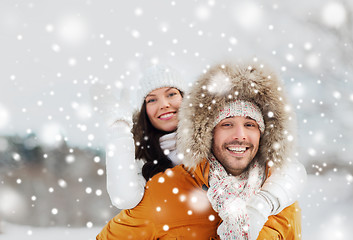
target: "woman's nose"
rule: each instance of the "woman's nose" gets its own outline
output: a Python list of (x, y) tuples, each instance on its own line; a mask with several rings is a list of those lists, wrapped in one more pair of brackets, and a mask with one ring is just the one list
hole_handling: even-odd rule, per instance
[(161, 98), (160, 103), (160, 107), (161, 109), (170, 107), (170, 104), (167, 98)]

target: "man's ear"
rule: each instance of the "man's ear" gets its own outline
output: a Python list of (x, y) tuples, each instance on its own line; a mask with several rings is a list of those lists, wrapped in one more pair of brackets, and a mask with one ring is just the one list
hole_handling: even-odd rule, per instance
[(212, 143), (213, 141), (215, 128), (217, 125), (215, 126), (214, 127), (211, 132), (212, 136)]

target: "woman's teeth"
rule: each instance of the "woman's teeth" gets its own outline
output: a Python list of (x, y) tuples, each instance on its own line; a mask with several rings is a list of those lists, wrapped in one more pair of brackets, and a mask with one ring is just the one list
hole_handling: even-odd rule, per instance
[(162, 115), (159, 117), (162, 119), (168, 118), (172, 116), (173, 116), (174, 113), (170, 113)]

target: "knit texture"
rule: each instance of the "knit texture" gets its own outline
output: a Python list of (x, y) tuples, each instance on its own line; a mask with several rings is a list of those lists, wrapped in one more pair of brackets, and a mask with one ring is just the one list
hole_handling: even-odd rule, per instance
[(216, 118), (214, 125), (215, 126), (221, 121), (226, 118), (234, 116), (247, 117), (249, 117), (256, 121), (259, 126), (260, 132), (263, 133), (265, 129), (264, 121), (262, 115), (261, 110), (254, 104), (250, 102), (238, 100), (233, 101), (235, 102), (231, 102), (226, 105), (224, 109), (220, 110), (219, 114)]
[(145, 98), (150, 92), (156, 89), (164, 87), (172, 87), (176, 88), (181, 91), (185, 91), (185, 86), (184, 81), (181, 76), (179, 72), (175, 69), (169, 66), (165, 65), (154, 65), (146, 70), (143, 74), (143, 76), (140, 80), (140, 87), (137, 92), (137, 99), (140, 107), (145, 99)]
[(224, 168), (214, 156), (209, 157), (210, 166), (209, 181), (210, 186), (207, 192), (208, 198), (213, 208), (219, 215), (223, 221), (218, 228), (217, 232), (221, 239), (232, 239), (245, 240), (249, 239), (250, 221), (246, 208), (246, 205), (250, 198), (258, 192), (264, 179), (265, 173), (265, 167), (255, 162), (251, 163), (249, 170), (237, 176), (233, 176), (229, 175)]
[(178, 157), (176, 143), (176, 132), (171, 132), (173, 133), (166, 134), (160, 137), (159, 142), (160, 142), (160, 146), (163, 151), (165, 155), (167, 155), (170, 160), (172, 161), (174, 167), (175, 166), (181, 164), (182, 162), (181, 158)]

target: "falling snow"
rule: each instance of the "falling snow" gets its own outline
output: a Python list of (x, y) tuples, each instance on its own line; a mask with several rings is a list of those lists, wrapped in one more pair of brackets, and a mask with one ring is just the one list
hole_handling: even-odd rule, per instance
[(345, 7), (342, 3), (335, 1), (329, 1), (324, 5), (321, 13), (323, 22), (327, 25), (331, 27), (340, 27), (346, 21), (347, 13)]
[[(136, 93), (137, 83), (143, 69), (152, 64), (167, 62), (180, 70), (189, 85), (213, 64), (230, 60), (248, 60), (269, 62), (277, 71), (282, 78), (297, 119), (299, 135), (287, 135), (287, 140), (298, 144), (297, 158), (305, 165), (309, 176), (307, 187), (299, 198), (303, 217), (302, 226), (304, 239), (349, 239), (353, 232), (348, 224), (353, 212), (352, 204), (353, 170), (352, 128), (353, 108), (353, 85), (351, 59), (353, 55), (352, 32), (349, 21), (353, 14), (353, 1), (343, 0), (279, 2), (254, 0), (248, 1), (163, 1), (157, 7), (142, 0), (120, 3), (113, 1), (108, 3), (80, 0), (73, 5), (71, 1), (49, 2), (35, 0), (28, 3), (16, 0), (0, 2), (1, 64), (0, 111), (0, 239), (45, 239), (49, 236), (59, 239), (94, 239), (101, 228), (117, 211), (112, 207), (106, 191), (104, 146), (105, 138), (105, 124), (100, 116), (106, 113), (95, 103), (105, 98), (105, 92), (95, 95), (93, 90), (102, 84), (112, 91), (123, 89), (129, 92), (133, 100)], [(172, 193), (191, 208), (186, 214), (193, 215), (204, 208), (206, 203), (196, 191), (191, 197), (181, 194), (181, 189), (171, 188)], [(209, 91), (224, 91), (228, 89), (228, 82), (225, 77), (223, 86), (207, 85)], [(115, 150), (113, 145), (106, 154), (111, 157)], [(276, 117), (274, 112), (267, 112), (269, 118)], [(167, 179), (159, 178), (158, 182), (163, 185)], [(138, 104), (132, 100), (131, 104), (136, 109)], [(216, 216), (210, 215), (209, 220), (214, 221)], [(168, 232), (169, 225), (162, 228)], [(171, 170), (166, 176), (174, 175)]]

